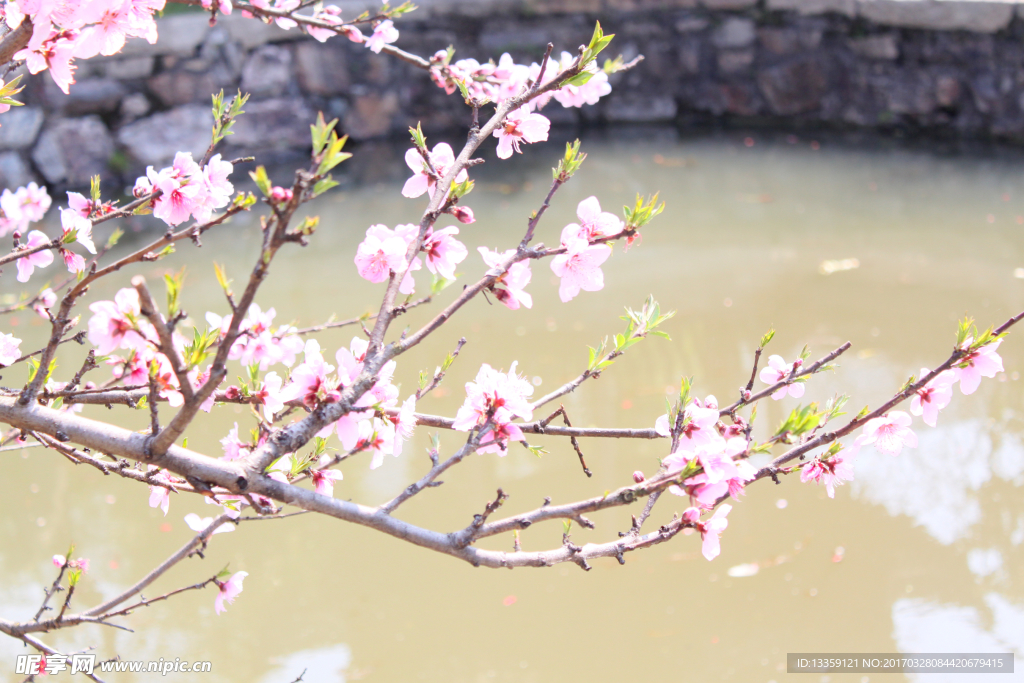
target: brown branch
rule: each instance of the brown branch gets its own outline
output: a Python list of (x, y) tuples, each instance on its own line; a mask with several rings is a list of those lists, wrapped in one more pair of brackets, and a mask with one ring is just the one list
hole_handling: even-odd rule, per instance
[(14, 54), (25, 48), (28, 44), (33, 32), (33, 25), (30, 17), (26, 15), (19, 27), (6, 35), (0, 43), (0, 65), (8, 64), (13, 58)]
[(148, 288), (145, 278), (141, 275), (136, 275), (131, 280), (131, 284), (138, 294), (140, 302), (140, 310), (143, 316), (147, 317), (156, 330), (159, 341), (159, 350), (169, 360), (179, 384), (179, 389), (183, 396), (186, 403), (192, 401), (194, 392), (188, 377), (188, 369), (182, 360), (173, 340), (173, 328), (165, 319), (154, 300)]

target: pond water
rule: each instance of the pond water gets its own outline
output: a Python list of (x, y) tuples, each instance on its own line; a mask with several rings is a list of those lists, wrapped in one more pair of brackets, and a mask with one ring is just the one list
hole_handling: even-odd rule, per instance
[[(481, 570), (362, 528), (312, 516), (243, 525), (161, 579), (150, 594), (203, 580), (225, 566), (249, 572), (244, 592), (223, 616), (213, 615), (213, 591), (194, 592), (137, 613), (125, 622), (137, 631), (76, 629), (49, 639), (65, 651), (89, 647), (130, 660), (211, 660), (203, 681), (290, 682), (305, 669), (307, 683), (350, 681), (826, 681), (818, 675), (786, 675), (786, 652), (1009, 652), (1024, 671), (1024, 502), (1023, 341), (1016, 333), (1001, 348), (1006, 371), (967, 398), (958, 392), (933, 429), (914, 419), (921, 445), (893, 459), (866, 448), (857, 463), (856, 480), (829, 499), (822, 488), (786, 476), (778, 486), (761, 481), (733, 508), (720, 557), (708, 563), (692, 535), (582, 571), (574, 565), (507, 571)], [(621, 329), (623, 306), (639, 307), (649, 294), (678, 315), (664, 326), (673, 340), (649, 339), (563, 401), (574, 425), (651, 427), (683, 375), (693, 375), (697, 394), (731, 400), (748, 377), (754, 345), (770, 325), (779, 331), (769, 350), (791, 359), (807, 343), (816, 359), (848, 339), (854, 344), (837, 371), (811, 380), (805, 399), (823, 401), (839, 390), (850, 392), (852, 412), (890, 396), (908, 376), (946, 359), (965, 311), (987, 327), (1024, 309), (1024, 156), (989, 149), (958, 151), (869, 140), (735, 133), (679, 139), (674, 132), (644, 129), (585, 139), (585, 168), (557, 196), (537, 235), (550, 245), (587, 195), (613, 211), (640, 192), (660, 191), (668, 207), (627, 254), (618, 247), (604, 268), (607, 287), (562, 305), (548, 264), (533, 265), (533, 310), (512, 311), (479, 299), (398, 363), (404, 398), (463, 334), (470, 340), (442, 386), (418, 410), (452, 416), (482, 361), (505, 369), (515, 360), (543, 393), (582, 372), (590, 345)], [(0, 616), (31, 616), (53, 571), (49, 558), (73, 543), (93, 564), (80, 589), (82, 607), (134, 582), (191, 537), (182, 515), (214, 509), (179, 494), (166, 517), (147, 505), (147, 490), (134, 483), (70, 465), (57, 454), (37, 449), (1, 454)], [(367, 226), (417, 221), (423, 203), (398, 196), (405, 175), (395, 149), (362, 147), (359, 177), (311, 208), (322, 220), (310, 247), (284, 249), (258, 302), (301, 326), (369, 311), (384, 288), (359, 279), (351, 260)], [(500, 485), (510, 496), (503, 514), (594, 495), (627, 483), (633, 471), (655, 472), (664, 442), (583, 440), (593, 478), (586, 479), (567, 440), (537, 437), (550, 452), (540, 458), (515, 445), (507, 457), (472, 457), (401, 509), (399, 517), (442, 531), (465, 527)], [(492, 158), (474, 174), (479, 181), (470, 201), (478, 220), (460, 233), (470, 248), (463, 282), (485, 271), (475, 247), (512, 248), (547, 190), (558, 144), (538, 148), (502, 166)], [(227, 312), (209, 260), (221, 261), (238, 284), (245, 279), (257, 249), (252, 219), (210, 233), (200, 251), (186, 244), (168, 261), (138, 268), (153, 284), (166, 270), (188, 266), (185, 306), (197, 322), (208, 311)], [(349, 460), (334, 495), (369, 504), (384, 502), (426, 471), (429, 431), (421, 426), (402, 456), (371, 472), (365, 456)], [(230, 408), (199, 417), (188, 446), (214, 455), (234, 420), (245, 434), (253, 418)], [(575, 543), (614, 539), (636, 509), (595, 514), (596, 530), (573, 529)], [(563, 529), (559, 522), (531, 527), (521, 536), (525, 550), (558, 547)], [(756, 434), (764, 437), (797, 402), (762, 403)], [(42, 320), (22, 312), (13, 331), (30, 343), (43, 339)], [(454, 295), (456, 286), (401, 320), (414, 329)], [(650, 522), (658, 525), (686, 507), (683, 499), (665, 496)], [(330, 355), (357, 332), (348, 328), (317, 336)], [(60, 365), (77, 368), (85, 350), (65, 347)], [(11, 662), (21, 648), (2, 639), (0, 661)], [(512, 538), (498, 536), (483, 545), (512, 550)], [(91, 293), (108, 299), (126, 276)], [(846, 674), (831, 681), (882, 680), (881, 676)], [(442, 452), (451, 454), (459, 440), (442, 434)], [(122, 418), (141, 430), (146, 415)], [(1013, 679), (1013, 674), (982, 677), (988, 683)]]

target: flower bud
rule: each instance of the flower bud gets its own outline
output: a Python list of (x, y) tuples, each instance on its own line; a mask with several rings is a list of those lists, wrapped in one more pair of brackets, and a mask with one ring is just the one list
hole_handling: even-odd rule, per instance
[(695, 507), (691, 507), (684, 511), (682, 517), (685, 522), (693, 524), (699, 521), (701, 515), (701, 511)]
[(471, 208), (462, 206), (456, 206), (451, 209), (451, 214), (460, 222), (464, 224), (471, 224), (475, 222), (474, 214)]
[(282, 203), (290, 201), (293, 195), (292, 191), (278, 186), (276, 186), (271, 189), (270, 199), (275, 203)]
[(240, 391), (238, 387), (233, 385), (225, 388), (225, 398), (229, 400), (236, 400), (241, 396)]
[(642, 471), (637, 470), (633, 474), (633, 479), (635, 483), (639, 484), (645, 481), (645, 476)]

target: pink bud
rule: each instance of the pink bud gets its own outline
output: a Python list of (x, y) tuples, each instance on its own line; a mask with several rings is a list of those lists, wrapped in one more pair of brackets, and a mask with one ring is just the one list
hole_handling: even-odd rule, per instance
[(475, 222), (474, 214), (471, 208), (462, 206), (456, 206), (451, 209), (451, 214), (460, 222), (464, 224), (470, 224)]
[(700, 520), (701, 513), (699, 509), (694, 507), (691, 507), (684, 511), (682, 518), (686, 522), (692, 524), (696, 523)]
[(272, 201), (276, 203), (283, 203), (291, 200), (293, 195), (292, 191), (278, 186), (272, 188), (270, 196)]
[(229, 400), (235, 400), (239, 398), (241, 394), (239, 388), (236, 386), (230, 386), (225, 389), (225, 398)]
[(53, 565), (59, 568), (64, 566), (65, 560), (64, 556), (60, 555), (54, 555), (52, 559)]
[(645, 476), (642, 471), (637, 470), (633, 474), (633, 479), (635, 483), (641, 483), (645, 480)]

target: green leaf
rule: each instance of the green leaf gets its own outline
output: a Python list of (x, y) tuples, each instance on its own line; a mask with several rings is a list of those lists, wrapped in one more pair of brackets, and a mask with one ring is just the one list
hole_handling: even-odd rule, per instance
[(92, 176), (90, 180), (90, 196), (93, 203), (97, 205), (101, 202), (101, 178), (98, 174)]
[(595, 74), (588, 70), (584, 70), (563, 82), (561, 86), (577, 86), (577, 87), (585, 85)]
[(313, 190), (313, 196), (316, 197), (333, 188), (339, 185), (339, 183), (333, 179), (329, 174), (327, 177), (322, 178), (315, 183)]
[(258, 166), (255, 171), (250, 171), (250, 176), (264, 196), (269, 196), (271, 192), (272, 186), (264, 166)]
[(310, 124), (313, 148), (313, 155), (318, 156), (326, 145), (330, 134), (338, 122), (338, 119), (334, 119), (328, 123), (326, 123), (322, 112), (318, 112), (317, 120), (315, 124)]
[(167, 293), (167, 298), (168, 318), (174, 318), (180, 310), (179, 303), (186, 269), (184, 265), (178, 273), (174, 274), (169, 273), (164, 275), (164, 277)]
[(775, 337), (775, 332), (774, 328), (770, 328), (762, 337), (759, 344), (759, 348), (764, 349), (767, 345)]
[(318, 176), (323, 176), (339, 164), (352, 157), (352, 154), (341, 152), (348, 139), (348, 134), (339, 138), (334, 130), (330, 134), (330, 141), (326, 149), (323, 154), (323, 160), (320, 162), (317, 173)]
[(409, 129), (413, 143), (419, 149), (426, 151), (427, 149), (426, 141), (421, 128), (421, 124), (419, 121), (415, 128), (410, 127)]
[(231, 297), (232, 293), (230, 287), (231, 280), (227, 278), (224, 268), (220, 264), (213, 262), (216, 278), (219, 284), (227, 295)]

